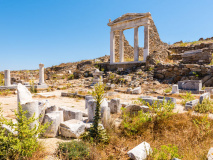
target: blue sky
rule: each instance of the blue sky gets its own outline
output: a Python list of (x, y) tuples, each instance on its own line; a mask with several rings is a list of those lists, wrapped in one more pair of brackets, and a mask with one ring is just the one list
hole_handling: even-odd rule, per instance
[[(91, 59), (106, 55), (109, 55), (109, 43), (110, 29), (107, 25), (109, 18), (113, 20), (118, 17), (126, 13), (141, 13), (150, 12), (156, 25), (162, 41), (172, 44), (177, 41), (194, 41), (200, 38), (213, 37), (213, 0), (204, 0), (200, 1), (196, 0), (0, 0), (0, 71), (7, 69), (15, 70), (28, 69), (38, 69), (39, 63), (44, 63), (46, 67), (62, 63), (78, 61), (84, 59)], [(127, 39), (133, 45), (133, 30), (128, 30), (124, 32)], [(139, 28), (139, 37), (140, 46), (143, 46), (143, 29)]]

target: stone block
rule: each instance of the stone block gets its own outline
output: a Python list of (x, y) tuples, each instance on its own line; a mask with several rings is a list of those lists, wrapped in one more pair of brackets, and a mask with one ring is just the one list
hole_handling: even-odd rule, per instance
[(186, 110), (194, 109), (192, 108), (197, 105), (199, 102), (199, 101), (200, 100), (196, 99), (188, 102), (186, 102), (185, 107)]
[(148, 156), (148, 155), (152, 153), (152, 150), (149, 143), (145, 142), (143, 142), (131, 150), (127, 152), (128, 155), (131, 159), (136, 160), (146, 160)]
[(88, 103), (88, 120), (89, 122), (93, 122), (93, 119), (95, 115), (96, 102), (93, 98), (92, 100), (89, 100)]
[(63, 111), (64, 121), (71, 120), (72, 119), (83, 120), (83, 113), (81, 111), (71, 108), (64, 106), (60, 107), (59, 106), (59, 111)]
[(126, 105), (126, 110), (125, 111), (130, 113), (130, 115), (137, 115), (139, 110), (140, 112), (142, 110), (144, 112), (148, 112), (149, 111), (149, 107), (147, 106), (143, 106), (132, 104), (127, 106)]
[(203, 94), (202, 94), (199, 99), (199, 103), (201, 104), (204, 99), (210, 99), (210, 93), (208, 92)]
[(42, 123), (43, 121), (43, 120), (45, 113), (46, 108), (49, 107), (49, 101), (47, 100), (43, 100), (39, 102), (38, 101), (39, 115), (39, 122)]
[(208, 152), (207, 156), (208, 160), (213, 160), (213, 147), (211, 147)]
[(131, 89), (133, 88), (128, 88), (127, 91), (128, 94), (131, 94), (133, 90)]
[(141, 92), (141, 87), (136, 87), (138, 88), (134, 88), (132, 91), (133, 94), (141, 94), (142, 90)]
[(47, 129), (43, 135), (45, 137), (53, 137), (51, 138), (58, 136), (59, 134), (59, 126), (62, 121), (61, 113), (57, 112), (50, 112), (52, 113), (47, 113), (44, 117), (44, 123), (51, 123), (51, 124)]
[(94, 99), (93, 96), (89, 96), (89, 95), (85, 97), (85, 109), (89, 108), (88, 107), (88, 101)]
[(168, 101), (164, 99), (158, 99), (151, 97), (147, 96), (147, 99), (146, 96), (141, 96), (140, 98), (144, 103), (145, 101), (145, 105), (149, 105), (148, 104), (151, 106), (156, 103), (158, 105), (156, 106), (160, 106), (163, 102), (164, 103)]
[(45, 113), (47, 113), (45, 114), (50, 113), (54, 111), (58, 111), (58, 107), (54, 105), (52, 106), (50, 106), (46, 108)]
[(159, 99), (163, 100), (164, 99), (168, 102), (174, 103), (176, 106), (176, 98), (170, 97), (158, 96), (157, 99)]
[(26, 86), (22, 85), (23, 84), (18, 83), (17, 88), (17, 99), (18, 103), (22, 104), (21, 105), (26, 103), (29, 102), (33, 101), (32, 96), (32, 95), (28, 89), (27, 90)]
[(178, 84), (178, 88), (181, 89), (186, 90), (190, 90), (201, 91), (202, 89), (202, 81), (200, 80), (185, 80), (183, 81), (179, 81)]
[(15, 137), (16, 136), (18, 135), (18, 131), (14, 131), (16, 130), (10, 126), (3, 124), (1, 126), (2, 129), (5, 129), (5, 135), (8, 135), (8, 133), (12, 133)]
[(172, 85), (172, 94), (180, 93), (179, 92), (178, 85)]
[[(88, 103), (88, 120), (89, 122), (93, 122), (95, 114), (96, 105), (96, 101), (93, 99), (91, 100), (89, 100)], [(109, 109), (106, 109), (108, 108), (108, 101), (107, 103), (106, 99), (103, 99), (102, 104), (101, 102), (100, 110), (104, 111)], [(107, 108), (105, 109), (101, 109), (103, 108)], [(103, 112), (102, 115), (104, 115)]]
[(114, 98), (116, 99), (111, 99), (111, 100), (108, 104), (111, 112), (112, 114), (117, 113), (119, 113), (121, 108), (120, 99), (118, 98)]
[(60, 123), (60, 131), (62, 136), (70, 138), (77, 138), (82, 134), (85, 132), (85, 128), (86, 126), (82, 121), (74, 119), (73, 119), (71, 120), (70, 120)]

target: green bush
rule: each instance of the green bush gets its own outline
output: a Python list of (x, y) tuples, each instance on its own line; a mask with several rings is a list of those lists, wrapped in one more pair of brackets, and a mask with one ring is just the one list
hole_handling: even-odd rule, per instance
[(172, 91), (172, 87), (169, 87), (165, 89), (164, 92), (165, 93), (170, 93)]
[(194, 108), (194, 110), (199, 113), (213, 113), (213, 101), (212, 101), (208, 98), (206, 99), (204, 99), (201, 104), (199, 102)]
[(181, 158), (183, 157), (179, 155), (178, 152), (178, 147), (174, 145), (169, 144), (168, 146), (166, 145), (162, 145), (160, 149), (159, 150), (155, 148), (151, 157), (153, 157), (150, 159), (157, 160), (172, 160), (174, 158)]
[(70, 80), (74, 79), (74, 75), (72, 74), (68, 76), (68, 80)]
[(130, 113), (127, 113), (125, 109), (126, 108), (122, 108), (123, 115), (122, 116), (123, 120), (121, 124), (123, 128), (124, 134), (128, 136), (134, 135), (138, 133), (141, 130), (139, 129), (144, 123), (149, 122), (153, 121), (152, 120), (152, 118), (150, 114), (149, 113), (145, 113), (142, 111), (138, 111), (138, 114), (134, 116), (130, 116)]
[(195, 99), (195, 96), (190, 93), (192, 92), (186, 92), (186, 95), (179, 95), (182, 96), (180, 97), (184, 99), (182, 100), (181, 104), (185, 106), (186, 102), (191, 101)]
[[(48, 126), (48, 124), (42, 125), (41, 126), (40, 122), (38, 126), (30, 127), (30, 123), (31, 124), (40, 118), (35, 118), (35, 116), (30, 117), (32, 118), (28, 118), (25, 116), (27, 113), (27, 111), (23, 111), (21, 105), (19, 105), (19, 113), (15, 112), (16, 117), (17, 119), (17, 123), (13, 123), (11, 119), (10, 121), (4, 119), (4, 118), (1, 114), (0, 118), (0, 159), (26, 159), (32, 156), (33, 153), (38, 149), (39, 145), (37, 140), (39, 134), (43, 133)], [(13, 131), (18, 133), (18, 135), (15, 135), (11, 133), (10, 132), (6, 134), (7, 131), (1, 127), (2, 123), (8, 126), (13, 129)]]
[(58, 148), (57, 153), (60, 157), (61, 159), (76, 160), (85, 160), (89, 159), (90, 155), (89, 149), (88, 145), (81, 141), (73, 141), (71, 142), (65, 142), (59, 143), (59, 147)]
[(96, 102), (96, 107), (95, 112), (94, 121), (92, 125), (89, 130), (89, 131), (86, 132), (80, 137), (84, 140), (88, 140), (92, 142), (101, 143), (105, 143), (105, 144), (109, 142), (109, 138), (107, 134), (105, 129), (101, 129), (103, 128), (99, 125), (101, 117), (100, 114), (100, 107), (102, 102), (104, 98), (104, 92), (105, 86), (103, 84), (99, 83), (95, 85), (95, 88), (92, 94)]
[(34, 85), (34, 80), (31, 80), (30, 83), (31, 88), (30, 86), (30, 92), (33, 93), (37, 93), (37, 90)]
[(170, 102), (171, 101), (160, 103), (157, 101), (152, 105), (147, 104), (141, 100), (140, 100), (141, 102), (139, 103), (143, 104), (148, 105), (149, 109), (149, 112), (145, 113), (142, 111), (138, 111), (138, 114), (130, 115), (130, 113), (127, 113), (125, 109), (122, 109), (123, 116), (123, 120), (121, 124), (121, 128), (124, 135), (128, 136), (135, 135), (142, 132), (143, 129), (147, 129), (150, 124), (153, 124), (151, 128), (152, 128), (159, 123), (160, 123), (160, 120), (167, 118), (175, 113), (172, 112), (175, 106), (174, 103)]

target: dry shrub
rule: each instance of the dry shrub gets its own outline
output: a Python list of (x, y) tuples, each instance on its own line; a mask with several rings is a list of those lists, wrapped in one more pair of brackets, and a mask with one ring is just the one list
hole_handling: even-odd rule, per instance
[(175, 114), (165, 119), (161, 119), (157, 121), (154, 127), (152, 123), (148, 124), (146, 122), (146, 126), (141, 128), (139, 133), (133, 136), (126, 136), (121, 133), (123, 132), (117, 132), (113, 130), (109, 132), (110, 136), (110, 141), (109, 145), (105, 146), (93, 146), (93, 155), (94, 159), (128, 159), (127, 151), (128, 151), (144, 141), (149, 142), (153, 149), (155, 148), (160, 149), (162, 145), (168, 145), (172, 144), (177, 146), (179, 150), (179, 155), (183, 156), (182, 160), (190, 160), (205, 159), (208, 151), (213, 144), (213, 120), (208, 119), (207, 117), (191, 115), (191, 113), (183, 113), (181, 114)]

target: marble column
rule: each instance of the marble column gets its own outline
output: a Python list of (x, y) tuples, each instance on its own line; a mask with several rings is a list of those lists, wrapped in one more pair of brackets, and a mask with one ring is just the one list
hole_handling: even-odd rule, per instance
[(5, 70), (4, 73), (4, 85), (6, 86), (10, 86), (11, 84), (10, 71), (11, 70)]
[(115, 38), (114, 31), (111, 31), (110, 34), (110, 64), (113, 64), (115, 61)]
[(44, 64), (39, 64), (39, 83), (40, 85), (45, 84), (44, 79)]
[(146, 61), (146, 59), (149, 54), (149, 26), (147, 25), (145, 26), (144, 27), (144, 46), (143, 57), (143, 61)]
[(138, 61), (139, 59), (139, 51), (138, 38), (138, 27), (134, 28), (134, 61)]
[(119, 44), (119, 52), (120, 58), (120, 62), (124, 62), (124, 47), (123, 34), (123, 30), (120, 31)]

